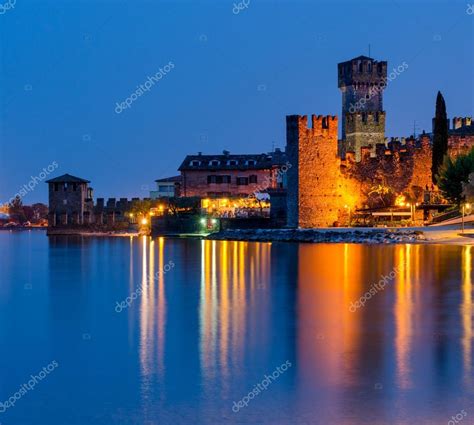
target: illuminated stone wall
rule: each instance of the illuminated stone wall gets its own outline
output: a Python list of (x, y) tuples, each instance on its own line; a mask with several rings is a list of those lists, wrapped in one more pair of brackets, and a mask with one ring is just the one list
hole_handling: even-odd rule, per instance
[(344, 214), (344, 206), (349, 200), (346, 191), (347, 182), (343, 179), (340, 169), (340, 161), (337, 155), (338, 118), (334, 116), (311, 116), (311, 127), (308, 127), (308, 116), (287, 116), (287, 151), (288, 161), (296, 166), (292, 166), (288, 172), (288, 193), (287, 198), (289, 226), (305, 228), (333, 226)]
[(354, 152), (347, 152), (344, 161), (339, 158), (337, 152), (337, 117), (327, 116), (313, 116), (309, 127), (307, 116), (287, 116), (287, 153), (289, 162), (296, 165), (288, 170), (288, 186), (287, 201), (289, 226), (302, 228), (325, 227), (348, 224), (349, 209), (353, 211), (357, 208), (383, 206), (379, 204), (374, 205), (370, 194), (374, 188), (382, 186), (388, 188), (393, 199), (399, 194), (416, 191), (420, 193), (427, 188), (431, 188), (431, 149), (429, 137), (425, 135), (418, 140), (412, 139), (403, 140), (393, 139), (384, 144), (378, 144), (374, 147), (361, 147), (360, 152), (361, 160), (357, 161)]

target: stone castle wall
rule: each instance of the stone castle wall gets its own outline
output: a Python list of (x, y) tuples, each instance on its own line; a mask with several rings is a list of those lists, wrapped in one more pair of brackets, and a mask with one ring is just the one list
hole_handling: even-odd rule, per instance
[[(378, 144), (383, 144), (385, 139), (385, 112), (381, 111), (382, 112), (368, 112), (350, 113), (346, 114), (346, 138), (343, 146), (345, 146), (344, 150), (355, 152), (356, 160), (360, 162), (361, 156), (361, 149), (368, 146), (373, 154), (375, 151), (375, 146)], [(344, 157), (346, 152), (340, 152), (341, 156)]]
[(311, 116), (311, 127), (308, 127), (308, 118), (304, 116), (293, 115), (287, 117), (287, 150), (288, 162), (293, 165), (288, 172), (288, 225), (292, 227), (300, 227), (304, 228), (333, 226), (344, 213), (344, 205), (350, 201), (345, 182), (341, 174), (340, 161), (337, 154), (338, 120), (335, 116)]
[(412, 138), (405, 140), (392, 139), (384, 143), (377, 144), (373, 147), (362, 147), (360, 162), (353, 152), (348, 152), (342, 161), (337, 152), (337, 117), (329, 116), (312, 116), (312, 122), (310, 127), (306, 116), (287, 116), (287, 150), (288, 160), (292, 165), (288, 172), (288, 188), (287, 201), (289, 226), (305, 228), (333, 226), (336, 222), (340, 224), (347, 224), (349, 211), (353, 211), (357, 208), (380, 206), (380, 198), (372, 195), (374, 188), (381, 187), (389, 188), (389, 201), (394, 199), (398, 194), (411, 193), (421, 193), (432, 185), (431, 174), (431, 158), (432, 154), (429, 136), (425, 135), (416, 140)]

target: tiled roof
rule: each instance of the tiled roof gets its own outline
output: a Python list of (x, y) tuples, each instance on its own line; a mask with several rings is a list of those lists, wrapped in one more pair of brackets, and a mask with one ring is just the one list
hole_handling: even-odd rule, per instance
[(90, 183), (90, 181), (70, 175), (71, 174), (66, 174), (62, 175), (46, 181), (46, 183)]
[[(179, 171), (190, 170), (233, 170), (256, 169), (271, 169), (273, 166), (284, 165), (286, 161), (286, 153), (279, 151), (274, 151), (276, 152), (257, 154), (230, 154), (208, 155), (187, 155), (179, 168)], [(211, 163), (212, 160), (216, 163)]]
[(181, 176), (179, 175), (178, 176), (174, 176), (165, 178), (158, 179), (154, 181), (160, 183), (175, 182), (181, 182)]

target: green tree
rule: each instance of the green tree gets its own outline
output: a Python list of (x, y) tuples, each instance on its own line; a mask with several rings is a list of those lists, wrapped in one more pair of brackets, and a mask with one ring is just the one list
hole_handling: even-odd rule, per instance
[(444, 161), (440, 169), (439, 176), (437, 180), (437, 183), (444, 197), (454, 203), (460, 204), (464, 200), (463, 190), (463, 186), (469, 182), (469, 175), (474, 172), (474, 147), (468, 154), (459, 156), (453, 160), (447, 155), (445, 156)]
[(145, 217), (149, 214), (150, 210), (152, 207), (152, 201), (147, 199), (143, 199), (145, 200), (137, 200), (132, 202), (132, 205), (130, 211), (132, 213), (136, 216), (139, 217)]
[(17, 195), (9, 204), (8, 208), (10, 217), (15, 221), (21, 223), (25, 223), (23, 222), (27, 221), (23, 208), (23, 204), (21, 198)]
[(33, 210), (34, 216), (34, 220), (37, 221), (48, 218), (48, 206), (42, 203), (36, 203), (31, 206)]
[(474, 172), (469, 175), (469, 182), (464, 185), (463, 196), (467, 202), (472, 203), (474, 203)]
[(433, 183), (436, 183), (439, 173), (439, 168), (443, 165), (444, 158), (448, 151), (448, 122), (446, 108), (446, 104), (441, 92), (438, 92), (436, 103), (436, 109), (434, 121), (433, 136), (432, 163), (432, 177)]
[(371, 187), (368, 193), (368, 201), (370, 207), (384, 207), (392, 204), (393, 202), (394, 195), (393, 191), (387, 183), (385, 177), (380, 183)]
[(406, 201), (412, 204), (416, 204), (417, 203), (422, 202), (423, 194), (423, 188), (419, 186), (415, 185), (411, 185), (403, 194), (405, 197)]
[(170, 213), (174, 216), (178, 216), (184, 214), (198, 214), (200, 207), (200, 197), (173, 197), (169, 198), (168, 205)]

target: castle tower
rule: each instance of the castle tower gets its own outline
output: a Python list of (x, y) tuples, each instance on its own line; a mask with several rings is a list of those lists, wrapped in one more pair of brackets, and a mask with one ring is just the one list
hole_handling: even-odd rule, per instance
[(288, 170), (287, 175), (288, 188), (287, 193), (287, 203), (288, 225), (292, 227), (308, 228), (332, 226), (338, 219), (340, 211), (338, 207), (341, 202), (340, 190), (338, 178), (339, 174), (339, 164), (337, 153), (338, 119), (334, 116), (320, 116), (312, 115), (311, 124), (308, 125), (308, 116), (291, 115), (286, 117), (287, 133), (287, 143), (286, 150), (288, 161), (291, 165)]
[(385, 113), (383, 109), (383, 94), (387, 81), (387, 62), (375, 60), (365, 56), (360, 56), (349, 61), (338, 64), (338, 86), (342, 93), (342, 142), (340, 155), (344, 158), (346, 152), (351, 151), (355, 153), (356, 160), (360, 162), (360, 148), (367, 145), (373, 152), (377, 143), (384, 143), (385, 133)]
[(67, 174), (45, 181), (49, 187), (49, 227), (76, 225), (80, 225), (88, 223), (91, 215), (92, 195), (92, 188), (88, 187), (90, 181)]

